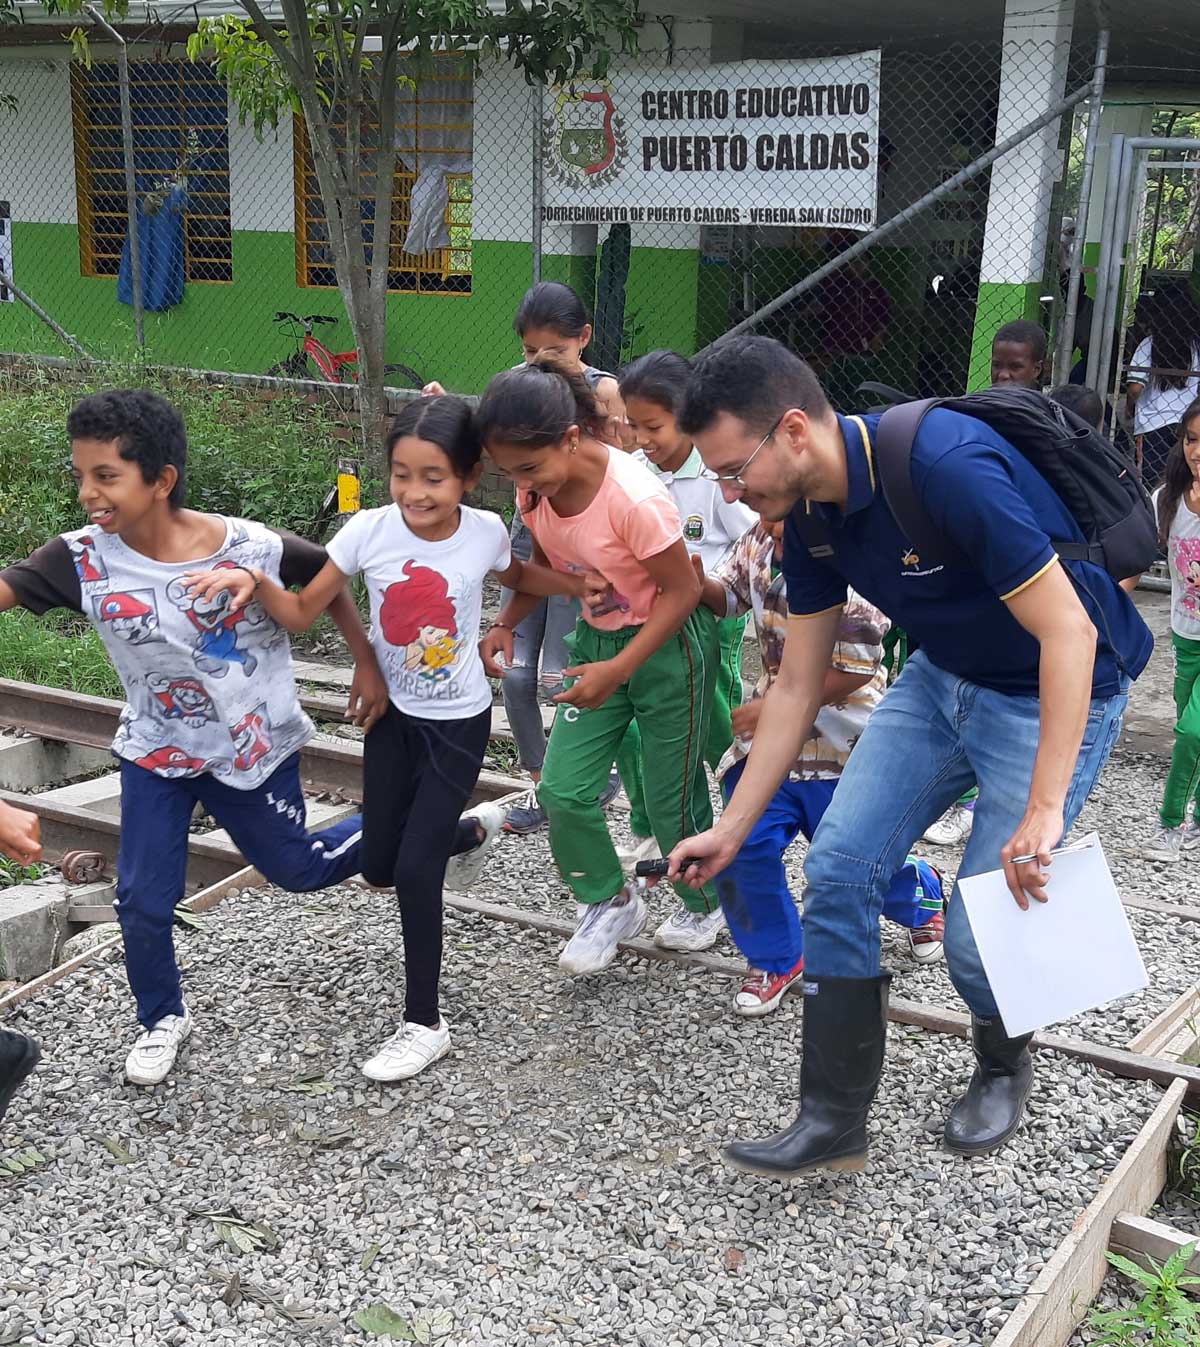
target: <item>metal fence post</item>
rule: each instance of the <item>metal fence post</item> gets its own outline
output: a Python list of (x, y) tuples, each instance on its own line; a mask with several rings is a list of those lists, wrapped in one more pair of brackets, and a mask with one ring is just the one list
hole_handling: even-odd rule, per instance
[(127, 224), (130, 249), (130, 270), (135, 339), (139, 352), (145, 352), (141, 275), (141, 263), (138, 232), (136, 175), (131, 108), (131, 97), (127, 45), (119, 33), (107, 23), (93, 5), (87, 4), (83, 7), (93, 21), (117, 46), (118, 75), (121, 112), (123, 153), (127, 203)]
[(1057, 336), (1052, 383), (1056, 386), (1066, 382), (1069, 375), (1082, 278), (1083, 256), (1086, 240), (1095, 157), (1100, 128), (1110, 35), (1108, 27), (1102, 27), (1098, 35), (1092, 91), (1088, 105), (1089, 109), (1088, 127), (1085, 142), (1075, 233), (1072, 245), (1066, 306), (1061, 329)]
[(541, 258), (543, 242), (543, 230), (542, 211), (544, 191), (543, 186), (543, 147), (542, 142), (543, 86), (538, 82), (530, 93), (533, 110), (532, 146), (532, 209), (531, 234), (532, 266), (531, 270), (532, 282), (536, 284), (541, 278)]

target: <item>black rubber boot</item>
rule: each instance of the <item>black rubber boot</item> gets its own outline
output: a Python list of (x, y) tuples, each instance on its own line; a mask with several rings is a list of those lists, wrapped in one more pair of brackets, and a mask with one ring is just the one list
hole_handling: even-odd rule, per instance
[(721, 1150), (725, 1163), (739, 1171), (783, 1178), (798, 1176), (815, 1169), (862, 1171), (868, 1153), (866, 1118), (879, 1084), (884, 1055), (889, 974), (867, 979), (804, 976), (800, 1111), (792, 1127), (760, 1142), (734, 1141)]
[(1032, 1035), (1009, 1038), (999, 1017), (986, 1021), (972, 1016), (974, 1050), (977, 1066), (965, 1094), (953, 1107), (945, 1125), (944, 1140), (949, 1150), (972, 1155), (984, 1154), (1001, 1146), (1013, 1133), (1020, 1123), (1033, 1080), (1032, 1058), (1028, 1048)]
[(9, 1030), (0, 1029), (0, 1120), (2, 1120), (8, 1106), (20, 1085), (33, 1070), (41, 1056), (39, 1045), (32, 1039)]

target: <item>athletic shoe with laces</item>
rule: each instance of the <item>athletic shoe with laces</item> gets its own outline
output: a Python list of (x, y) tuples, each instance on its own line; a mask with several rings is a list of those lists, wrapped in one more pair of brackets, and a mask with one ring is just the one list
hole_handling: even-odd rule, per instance
[(11, 1030), (0, 1029), (0, 1119), (2, 1119), (18, 1088), (34, 1069), (41, 1056), (39, 1045), (31, 1038)]
[(649, 909), (640, 892), (626, 886), (613, 898), (592, 904), (579, 904), (582, 909), (575, 932), (560, 954), (559, 967), (565, 973), (576, 976), (597, 972), (610, 964), (615, 957), (620, 942), (638, 935), (645, 926)]
[(520, 835), (527, 835), (546, 827), (548, 823), (548, 817), (538, 801), (536, 787), (520, 799), (508, 810), (502, 826), (505, 832)]
[(800, 989), (804, 963), (802, 955), (788, 972), (780, 974), (769, 973), (748, 965), (744, 980), (734, 999), (734, 1009), (739, 1015), (747, 1017), (763, 1016), (772, 1011), (779, 1005), (784, 995), (793, 987)]
[(482, 832), (482, 840), (472, 849), (449, 858), (445, 874), (444, 887), (454, 892), (464, 893), (478, 877), (487, 855), (503, 826), (506, 818), (506, 811), (500, 804), (488, 802), (469, 810), (461, 817), (465, 820), (473, 820)]
[(381, 1047), (373, 1057), (361, 1065), (361, 1072), (370, 1079), (381, 1082), (393, 1082), (413, 1077), (450, 1051), (452, 1044), (446, 1019), (442, 1016), (436, 1029), (406, 1021)]
[(710, 913), (697, 913), (682, 906), (658, 927), (654, 934), (654, 943), (663, 948), (671, 950), (693, 952), (712, 948), (726, 923), (721, 907)]
[(1193, 816), (1185, 824), (1182, 846), (1183, 851), (1190, 851), (1200, 848), (1200, 822)]
[(938, 820), (927, 829), (923, 835), (924, 840), (932, 845), (945, 846), (955, 846), (964, 843), (971, 833), (973, 825), (973, 808), (957, 802)]
[(186, 1008), (183, 1015), (167, 1015), (141, 1033), (127, 1057), (125, 1071), (128, 1083), (144, 1086), (152, 1086), (161, 1083), (171, 1071), (180, 1048), (192, 1032), (192, 1018)]
[(932, 963), (944, 956), (945, 920), (943, 912), (935, 912), (929, 920), (919, 927), (908, 930), (907, 934), (910, 953), (919, 963)]
[(642, 837), (632, 834), (632, 846), (616, 845), (616, 852), (623, 871), (632, 876), (637, 864), (642, 861), (661, 857), (661, 852), (655, 837)]
[(1150, 843), (1141, 848), (1140, 855), (1145, 859), (1170, 863), (1177, 860), (1186, 845), (1191, 850), (1197, 843), (1188, 843), (1186, 835), (1186, 824), (1175, 828), (1158, 827)]

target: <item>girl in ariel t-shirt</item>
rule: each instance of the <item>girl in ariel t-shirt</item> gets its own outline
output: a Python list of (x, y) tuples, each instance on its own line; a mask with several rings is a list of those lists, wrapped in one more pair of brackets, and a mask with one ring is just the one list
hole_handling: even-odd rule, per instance
[(460, 397), (445, 396), (416, 399), (396, 417), (387, 439), (392, 504), (356, 514), (328, 545), (326, 566), (298, 593), (290, 592), (253, 569), (188, 577), (202, 597), (230, 589), (236, 606), (253, 598), (281, 625), (292, 631), (306, 630), (352, 575), (363, 575), (371, 605), (371, 644), (388, 686), (389, 706), (364, 741), (362, 875), (373, 886), (395, 886), (402, 916), (406, 982), (404, 1016), (397, 1030), (361, 1068), (371, 1080), (393, 1081), (412, 1077), (450, 1050), (450, 1033), (439, 1006), (443, 886), (462, 890), (475, 878), (503, 822), (504, 809), (488, 802), (463, 815), (481, 768), (490, 732), (491, 694), (477, 647), (484, 580), (490, 571), (507, 587), (533, 594), (582, 593), (583, 577), (558, 575), (512, 558), (505, 524), (497, 515), (461, 504), (480, 476), (481, 451), (470, 408)]
[[(561, 969), (574, 975), (597, 971), (613, 961), (619, 942), (640, 932), (648, 915), (640, 890), (626, 884), (598, 799), (624, 734), (635, 717), (641, 729), (646, 803), (651, 827), (664, 855), (699, 821), (712, 818), (703, 760), (717, 661), (714, 625), (695, 616), (700, 586), (683, 541), (679, 511), (651, 470), (597, 437), (601, 424), (594, 396), (578, 374), (535, 363), (495, 376), (481, 400), (476, 419), (485, 449), (516, 487), (518, 508), (535, 544), (534, 560), (546, 560), (556, 571), (597, 574), (608, 587), (595, 604), (588, 603), (567, 642), (572, 657), (550, 737), (537, 797), (549, 818), (551, 848), (562, 877), (577, 898), (579, 923), (559, 959)], [(534, 602), (519, 594), (508, 601), (480, 646), (488, 673), (504, 676), (494, 657), (501, 652), (511, 661), (512, 633)], [(691, 911), (711, 912), (718, 906), (715, 894), (678, 885), (677, 893)]]
[(1160, 545), (1166, 549), (1171, 581), (1171, 623), (1175, 662), (1174, 696), (1177, 713), (1173, 750), (1156, 835), (1141, 854), (1149, 859), (1174, 861), (1185, 851), (1200, 854), (1200, 399), (1194, 400), (1182, 414), (1179, 439), (1168, 455), (1163, 485), (1154, 493)]

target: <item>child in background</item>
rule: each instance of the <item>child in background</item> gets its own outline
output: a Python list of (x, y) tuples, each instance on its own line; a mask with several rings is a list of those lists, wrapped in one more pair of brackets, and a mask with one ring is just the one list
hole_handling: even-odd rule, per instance
[[(643, 460), (665, 486), (678, 507), (683, 524), (683, 541), (701, 576), (713, 570), (737, 539), (756, 523), (756, 515), (740, 501), (727, 502), (688, 436), (681, 433), (674, 417), (686, 390), (691, 365), (683, 356), (662, 349), (639, 358), (621, 371), (619, 385), (628, 423)], [(741, 649), (746, 620), (745, 613), (715, 619), (719, 659), (704, 759), (714, 771), (732, 741), (731, 711), (741, 703)], [(618, 770), (630, 802), (633, 849), (621, 859), (628, 867), (659, 854), (645, 808), (639, 728), (634, 721), (617, 757)], [(682, 907), (655, 931), (655, 942), (666, 948), (692, 951), (710, 948), (725, 921), (719, 909), (707, 917)], [(708, 608), (697, 609), (699, 619), (709, 621)]]
[[(534, 782), (535, 790), (511, 807), (504, 823), (505, 831), (524, 835), (542, 829), (548, 820), (536, 794), (546, 750), (546, 738), (538, 689), (547, 694), (562, 689), (562, 671), (568, 659), (565, 638), (574, 628), (580, 612), (578, 600), (557, 594), (537, 603), (513, 633), (512, 664), (501, 686), (505, 708), (517, 748), (519, 763)], [(524, 363), (532, 363), (542, 357), (561, 367), (579, 373), (594, 393), (602, 418), (601, 439), (619, 445), (624, 416), (616, 379), (607, 372), (584, 363), (582, 356), (593, 332), (585, 306), (571, 288), (556, 281), (537, 282), (526, 292), (513, 318), (513, 328), (521, 340)], [(513, 555), (524, 562), (531, 558), (532, 539), (517, 510), (509, 533)], [(602, 806), (613, 800), (621, 783), (612, 773), (601, 794)], [(427, 394), (439, 395), (445, 390), (435, 382), (424, 389)], [(501, 593), (501, 609), (514, 597), (509, 590)]]
[(542, 594), (580, 590), (580, 581), (512, 559), (503, 520), (460, 503), (480, 476), (480, 445), (467, 402), (443, 395), (413, 401), (396, 417), (387, 439), (392, 504), (356, 514), (329, 544), (325, 567), (298, 593), (290, 593), (257, 568), (192, 576), (191, 585), (203, 597), (232, 592), (236, 604), (254, 597), (274, 619), (291, 631), (305, 630), (352, 576), (362, 573), (370, 600), (372, 644), (387, 682), (389, 702), (364, 742), (362, 875), (371, 885), (395, 885), (402, 917), (406, 980), (405, 1009), (399, 1028), (361, 1068), (371, 1080), (394, 1081), (414, 1076), (451, 1049), (450, 1031), (438, 1005), (442, 947), (442, 886), (463, 889), (474, 879), (504, 820), (500, 806), (486, 803), (463, 815), (483, 761), (490, 731), (491, 695), (477, 651), (483, 580), (490, 571), (511, 588)]
[[(0, 1027), (0, 1121), (4, 1115), (19, 1086), (34, 1069), (41, 1056), (39, 1045), (26, 1035)], [(0, 853), (22, 865), (32, 865), (41, 858), (40, 823), (37, 815), (0, 801)]]
[(1141, 854), (1151, 860), (1174, 861), (1184, 852), (1200, 856), (1200, 399), (1194, 400), (1182, 413), (1179, 440), (1167, 458), (1164, 484), (1154, 493), (1160, 545), (1166, 549), (1171, 581), (1171, 624), (1175, 661), (1174, 696), (1177, 712), (1173, 750), (1156, 835)]
[(990, 369), (992, 386), (1015, 385), (1040, 390), (1044, 382), (1047, 351), (1047, 341), (1044, 329), (1036, 323), (1028, 320), (1016, 320), (999, 327), (993, 337)]
[(1167, 459), (1179, 438), (1182, 413), (1200, 393), (1200, 308), (1187, 280), (1160, 286), (1144, 299), (1144, 315), (1148, 330), (1132, 356), (1126, 388), (1126, 412), (1133, 423), (1139, 472), (1146, 489), (1153, 489), (1164, 480)]
[[(306, 831), (298, 752), (314, 731), (297, 700), (287, 636), (256, 602), (240, 608), (222, 593), (207, 601), (189, 595), (183, 576), (199, 567), (233, 570), (250, 564), (280, 583), (304, 583), (325, 564), (324, 548), (255, 522), (185, 509), (186, 432), (180, 414), (162, 398), (144, 390), (116, 390), (85, 397), (68, 416), (73, 478), (88, 523), (45, 544), (24, 561), (0, 572), (0, 611), (20, 605), (39, 615), (60, 606), (88, 617), (105, 645), (127, 694), (112, 752), (120, 760), (121, 812), (116, 901), (128, 976), (143, 1029), (126, 1062), (126, 1077), (132, 1084), (155, 1085), (165, 1078), (192, 1029), (173, 949), (174, 909), (185, 892), (189, 822), (199, 801), (267, 881), (293, 891), (311, 891), (342, 882), (358, 872), (361, 819), (356, 815), (312, 835)], [(349, 714), (369, 727), (386, 705), (386, 689), (350, 596), (338, 592), (328, 606), (356, 661)]]
[(1104, 428), (1104, 403), (1099, 394), (1092, 389), (1080, 384), (1064, 384), (1048, 392), (1048, 397), (1074, 413), (1097, 430), (1103, 432)]
[[(760, 1017), (774, 1009), (803, 972), (802, 927), (788, 885), (782, 856), (800, 831), (811, 842), (854, 745), (884, 693), (883, 640), (889, 624), (883, 613), (851, 591), (842, 613), (839, 637), (825, 682), (823, 707), (794, 767), (750, 833), (732, 865), (715, 880), (732, 937), (749, 962), (745, 978), (734, 999), (737, 1014)], [(702, 602), (719, 615), (753, 612), (763, 668), (751, 700), (733, 711), (734, 741), (717, 769), (726, 804), (736, 790), (767, 692), (778, 674), (788, 620), (785, 579), (781, 570), (783, 524), (761, 522), (746, 533), (704, 581)], [(926, 862), (911, 857), (892, 880), (884, 899), (883, 914), (908, 929), (910, 953), (921, 962), (935, 961), (944, 951), (943, 883), (940, 874)]]
[[(626, 883), (597, 798), (630, 723), (638, 719), (644, 744), (644, 790), (651, 827), (664, 853), (712, 812), (701, 764), (715, 672), (715, 627), (694, 615), (700, 586), (683, 543), (678, 509), (649, 469), (599, 439), (598, 412), (590, 390), (578, 374), (535, 365), (497, 375), (488, 386), (477, 411), (481, 437), (494, 462), (516, 484), (518, 508), (534, 539), (535, 555), (562, 571), (599, 574), (608, 584), (603, 602), (585, 608), (568, 644), (573, 659), (569, 689), (555, 696), (558, 705), (538, 794), (549, 818), (551, 846), (560, 874), (577, 899), (579, 922), (558, 963), (571, 974), (595, 972), (612, 962), (619, 942), (641, 932), (648, 909), (640, 890)], [(511, 598), (480, 647), (489, 673), (500, 674), (495, 654), (512, 655), (512, 630), (524, 616), (530, 600)], [(697, 892), (680, 883), (676, 890), (690, 911), (706, 913), (717, 907), (714, 891)]]

